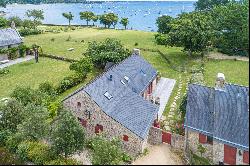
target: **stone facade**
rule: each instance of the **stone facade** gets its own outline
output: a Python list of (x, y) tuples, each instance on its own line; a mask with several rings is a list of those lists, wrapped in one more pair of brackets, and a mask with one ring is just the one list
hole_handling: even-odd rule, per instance
[(184, 145), (185, 137), (184, 136), (173, 133), (172, 135), (171, 133), (171, 145), (174, 149), (183, 150), (184, 150)]
[[(104, 127), (102, 133), (109, 139), (116, 138), (120, 138), (123, 145), (124, 150), (128, 152), (130, 155), (135, 156), (142, 152), (145, 147), (147, 147), (147, 138), (143, 140), (143, 139), (139, 137), (129, 130), (116, 121), (106, 114), (101, 109), (91, 98), (86, 92), (82, 90), (65, 100), (63, 104), (65, 108), (67, 108), (72, 111), (72, 112), (76, 117), (81, 118), (87, 121), (85, 129), (87, 138), (89, 138), (95, 136), (95, 129), (96, 125), (100, 125)], [(123, 139), (124, 135), (128, 136), (128, 141), (124, 141)], [(88, 113), (86, 115), (86, 110), (90, 111), (90, 117)]]
[(152, 126), (149, 131), (148, 139), (148, 143), (153, 145), (157, 145), (162, 143), (162, 130), (159, 128), (154, 127)]
[[(207, 158), (215, 164), (219, 164), (219, 162), (223, 162), (224, 160), (224, 144), (215, 140), (213, 140), (213, 144), (207, 144), (209, 143), (201, 144), (201, 145), (206, 148), (206, 152), (203, 155), (203, 157)], [(194, 131), (188, 130), (186, 128), (185, 146), (186, 150), (185, 152), (187, 153), (189, 149), (190, 150), (194, 153), (198, 155), (200, 155), (200, 154), (197, 148), (200, 143), (199, 142), (199, 133)], [(243, 161), (243, 150), (237, 149), (236, 156), (236, 165), (249, 165), (245, 163)], [(188, 153), (187, 156), (189, 156)]]

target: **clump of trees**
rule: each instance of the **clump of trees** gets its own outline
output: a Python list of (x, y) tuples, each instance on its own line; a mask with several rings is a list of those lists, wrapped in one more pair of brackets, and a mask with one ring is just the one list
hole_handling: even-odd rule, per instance
[(217, 48), (221, 52), (231, 55), (238, 55), (249, 56), (249, 29), (249, 19), (248, 21), (249, 13), (248, 14), (249, 6), (249, 1), (229, 2), (227, 0), (213, 1), (207, 1), (199, 0), (196, 4), (196, 11), (188, 13), (184, 13), (180, 14), (177, 18), (173, 18), (169, 16), (162, 16), (158, 18), (156, 22), (158, 26), (158, 33), (155, 37), (157, 43), (163, 45), (176, 46), (183, 47), (185, 51), (188, 51), (189, 55), (191, 55), (196, 52), (202, 54), (210, 48)]

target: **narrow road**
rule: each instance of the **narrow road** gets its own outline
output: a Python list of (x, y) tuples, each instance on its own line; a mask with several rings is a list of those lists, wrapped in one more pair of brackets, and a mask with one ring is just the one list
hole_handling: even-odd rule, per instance
[(170, 145), (166, 144), (162, 144), (160, 145), (151, 145), (149, 148), (149, 154), (138, 159), (131, 164), (134, 165), (182, 165), (184, 164), (179, 156), (172, 152), (170, 149), (171, 148)]
[(27, 56), (26, 56), (22, 58), (18, 58), (13, 60), (11, 60), (7, 63), (3, 64), (0, 64), (0, 69), (2, 69), (6, 67), (8, 67), (12, 65), (27, 61), (32, 60), (30, 59), (34, 59), (34, 56), (29, 56), (31, 55)]

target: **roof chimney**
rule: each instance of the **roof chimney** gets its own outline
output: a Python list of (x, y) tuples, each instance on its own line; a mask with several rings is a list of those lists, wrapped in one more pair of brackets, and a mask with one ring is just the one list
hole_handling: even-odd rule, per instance
[(218, 73), (217, 76), (215, 85), (215, 89), (218, 90), (224, 90), (225, 84), (225, 77), (223, 73)]
[(134, 48), (133, 50), (133, 54), (138, 55), (140, 55), (140, 49)]

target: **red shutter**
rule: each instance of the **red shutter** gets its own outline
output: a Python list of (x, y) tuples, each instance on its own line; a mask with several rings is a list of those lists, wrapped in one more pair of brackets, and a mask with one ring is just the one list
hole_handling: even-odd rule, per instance
[(249, 164), (249, 152), (248, 151), (244, 151), (243, 156), (243, 162), (247, 164)]
[(82, 119), (81, 122), (82, 126), (87, 127), (87, 120)]
[(99, 125), (96, 125), (95, 128), (95, 133), (99, 133)]
[(200, 133), (199, 134), (199, 142), (203, 144), (207, 142), (207, 136)]
[(224, 163), (232, 165), (236, 165), (236, 155), (237, 149), (228, 145), (224, 144)]
[(128, 141), (128, 136), (127, 135), (123, 135), (123, 139), (124, 141)]

